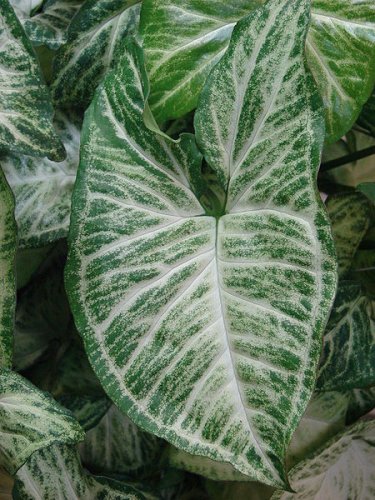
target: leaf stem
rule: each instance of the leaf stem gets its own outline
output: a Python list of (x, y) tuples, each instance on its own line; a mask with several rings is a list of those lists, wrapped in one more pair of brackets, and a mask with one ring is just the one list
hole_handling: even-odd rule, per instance
[(330, 170), (361, 159), (375, 154), (375, 146), (371, 146), (362, 150), (357, 151), (344, 156), (321, 164), (320, 168), (320, 172), (325, 172)]

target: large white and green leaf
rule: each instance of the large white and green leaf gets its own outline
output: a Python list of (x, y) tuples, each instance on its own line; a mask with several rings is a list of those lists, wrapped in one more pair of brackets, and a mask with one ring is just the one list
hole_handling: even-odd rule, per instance
[(13, 475), (35, 451), (55, 443), (76, 443), (84, 439), (84, 432), (74, 417), (47, 394), (39, 390), (28, 381), (19, 375), (3, 368), (0, 372), (0, 467)]
[(24, 22), (24, 28), (29, 38), (34, 46), (45, 45), (51, 49), (56, 50), (67, 41), (67, 35), (68, 27), (78, 10), (82, 4), (82, 0), (47, 0), (43, 5), (42, 11)]
[[(283, 458), (286, 446), (307, 405), (313, 387), (322, 333), (335, 290), (336, 266), (328, 221), (316, 192), (315, 179), (323, 133), (320, 101), (305, 70), (303, 57), (304, 39), (309, 17), (308, 1), (288, 2), (280, 5), (274, 1), (238, 25), (230, 48), (204, 91), (196, 128), (207, 160), (212, 161), (207, 144), (219, 151), (231, 131), (234, 160), (230, 171), (225, 151), (215, 164), (222, 180), (230, 177), (226, 214), (218, 219), (207, 215), (189, 187), (186, 173), (199, 159), (192, 137), (186, 135), (177, 143), (171, 143), (144, 125), (143, 114), (148, 88), (139, 47), (129, 44), (115, 70), (108, 74), (85, 117), (80, 165), (74, 196), (66, 282), (77, 325), (83, 338), (93, 367), (110, 396), (142, 428), (164, 438), (188, 452), (231, 463), (240, 472), (267, 483), (284, 485)], [(217, 81), (218, 72), (231, 89), (222, 88)], [(220, 113), (211, 105), (216, 97), (221, 106)], [(257, 104), (248, 100), (258, 95)], [(238, 129), (240, 114), (243, 127)]]
[(148, 468), (156, 472), (163, 444), (161, 440), (156, 437), (141, 430), (125, 415), (112, 405), (96, 426), (87, 432), (85, 439), (79, 446), (79, 450), (83, 464), (91, 471), (102, 474), (116, 474), (129, 475), (140, 474)]
[(352, 263), (353, 258), (370, 224), (370, 204), (366, 197), (360, 193), (350, 192), (345, 192), (329, 196), (326, 203), (327, 212), (330, 218), (337, 255), (339, 276), (344, 276), (350, 268)]
[[(344, 428), (349, 401), (349, 395), (337, 392), (316, 393), (311, 400), (293, 436), (287, 451), (286, 460), (287, 468), (290, 468), (307, 455), (321, 446), (325, 441)], [(246, 476), (236, 471), (230, 464), (217, 462), (205, 457), (195, 456), (169, 445), (165, 453), (168, 463), (173, 467), (201, 475), (211, 480), (220, 481), (244, 482), (249, 480)]]
[(277, 491), (272, 497), (272, 500), (315, 500), (322, 499), (326, 500), (349, 499), (372, 499), (375, 487), (375, 420), (359, 423), (335, 437), (320, 450), (311, 457), (298, 464), (290, 473), (291, 485), (295, 493)]
[(37, 156), (47, 156), (54, 160), (60, 161), (65, 157), (64, 147), (55, 132), (51, 121), (53, 114), (53, 110), (48, 91), (43, 81), (37, 61), (30, 42), (27, 37), (8, 0), (0, 0), (0, 152), (10, 151)]
[(124, 483), (103, 477), (96, 477), (87, 473), (82, 466), (77, 451), (71, 446), (54, 445), (48, 448), (37, 451), (17, 473), (13, 494), (14, 500), (52, 500), (56, 498), (67, 500), (75, 498), (82, 500), (141, 500), (145, 498), (141, 492)]
[(134, 31), (138, 23), (140, 4), (140, 0), (87, 0), (71, 22), (67, 36), (67, 42), (58, 52), (54, 62), (54, 75), (52, 90), (55, 102), (64, 107), (73, 105), (77, 108), (84, 110), (90, 102), (94, 92), (98, 84), (108, 68), (112, 67), (121, 52), (121, 45), (125, 37)]
[(17, 238), (16, 233), (16, 225), (14, 215), (14, 199), (3, 174), (0, 168), (0, 367), (10, 367), (12, 363), (14, 318), (16, 299), (15, 268), (15, 262)]
[(55, 120), (56, 130), (58, 131), (67, 153), (66, 159), (62, 162), (55, 162), (46, 158), (40, 159), (22, 155), (10, 155), (2, 159), (1, 163), (7, 179), (14, 193), (16, 201), (16, 209), (15, 214), (18, 226), (19, 244), (21, 248), (42, 246), (66, 236), (69, 228), (71, 197), (75, 180), (79, 159), (80, 125), (77, 119), (69, 118), (62, 114), (58, 114)]
[[(188, 0), (143, 0), (140, 28), (143, 36), (148, 70), (150, 74), (151, 88), (150, 105), (159, 121), (182, 116), (195, 107), (205, 80), (211, 69), (225, 52), (235, 23), (243, 16), (262, 4), (262, 0), (237, 0), (233, 2)], [(307, 44), (307, 57), (325, 103), (326, 111), (327, 135), (330, 141), (337, 140), (351, 127), (371, 93), (375, 78), (375, 7), (372, 0), (364, 0), (359, 3), (355, 0), (313, 0), (312, 19)]]
[(337, 294), (324, 337), (323, 349), (317, 379), (317, 389), (326, 391), (337, 390), (347, 390), (357, 388), (364, 388), (375, 384), (375, 304), (361, 291), (361, 287), (357, 282), (343, 281), (339, 285)]

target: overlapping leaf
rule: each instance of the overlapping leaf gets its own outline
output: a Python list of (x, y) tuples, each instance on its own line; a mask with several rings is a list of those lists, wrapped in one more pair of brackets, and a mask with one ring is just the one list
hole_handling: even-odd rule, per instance
[(322, 356), (318, 373), (317, 388), (321, 390), (345, 390), (375, 385), (375, 305), (361, 290), (360, 285), (354, 282), (344, 281), (339, 286), (334, 305), (324, 338)]
[(59, 105), (66, 106), (72, 105), (84, 110), (89, 103), (97, 86), (106, 70), (111, 67), (120, 53), (123, 40), (128, 34), (133, 32), (138, 22), (140, 6), (139, 0), (88, 0), (81, 8), (69, 26), (67, 43), (60, 49), (54, 63), (54, 70), (53, 93), (54, 99)]
[(350, 392), (349, 403), (347, 414), (347, 423), (352, 424), (359, 418), (363, 416), (375, 408), (375, 386), (370, 388), (362, 389), (355, 389)]
[(130, 486), (111, 479), (89, 475), (82, 467), (77, 451), (72, 447), (55, 445), (36, 452), (18, 472), (13, 492), (13, 498), (17, 500), (51, 500), (56, 498), (71, 499), (76, 498), (82, 500), (144, 500), (143, 494)]
[(155, 436), (144, 432), (135, 425), (128, 417), (123, 414), (113, 405), (102, 418), (96, 427), (87, 432), (85, 440), (79, 447), (79, 451), (84, 464), (88, 469), (97, 473), (104, 474), (108, 473), (130, 475), (148, 468), (155, 473), (157, 470), (163, 442)]
[(339, 276), (343, 276), (350, 269), (353, 258), (361, 241), (369, 227), (370, 221), (370, 205), (366, 197), (359, 193), (353, 193), (342, 193), (329, 197), (326, 204), (327, 211), (331, 220), (332, 230), (336, 248), (339, 272)]
[(20, 23), (7, 0), (0, 0), (0, 151), (15, 151), (19, 153), (37, 156), (46, 156), (60, 162), (65, 156), (64, 148), (54, 130), (51, 122), (53, 111), (48, 91), (44, 83), (30, 42), (26, 36)]
[(106, 78), (85, 117), (81, 162), (74, 198), (67, 283), (76, 321), (95, 370), (111, 397), (141, 427), (192, 453), (232, 463), (237, 470), (266, 483), (284, 485), (283, 453), (311, 395), (323, 329), (335, 289), (336, 273), (328, 222), (316, 192), (315, 179), (323, 133), (320, 101), (304, 66), (303, 49), (309, 15), (308, 2), (272, 2), (237, 25), (230, 49), (212, 74), (202, 98), (197, 121), (200, 143), (206, 156), (228, 191), (225, 213), (219, 220), (207, 215), (189, 187), (185, 172), (200, 159), (190, 135), (174, 145), (144, 126), (143, 114), (148, 88), (139, 47), (130, 44), (117, 67)]
[[(142, 10), (141, 25), (151, 83), (150, 105), (160, 121), (181, 116), (195, 107), (201, 89), (210, 70), (225, 52), (234, 25), (244, 15), (262, 4), (261, 0), (240, 0), (224, 3), (219, 0), (207, 2), (192, 0), (144, 0)], [(330, 141), (337, 140), (351, 127), (369, 96), (375, 81), (375, 7), (372, 0), (366, 0), (359, 3), (354, 0), (313, 0), (312, 22), (308, 37), (307, 48), (308, 63), (313, 71), (326, 106), (327, 135)]]
[(35, 451), (55, 443), (76, 443), (84, 439), (84, 432), (71, 414), (64, 409), (48, 395), (40, 391), (24, 378), (14, 372), (4, 369), (0, 371), (0, 466), (13, 475)]
[(16, 201), (16, 218), (18, 225), (19, 243), (21, 248), (41, 246), (66, 236), (68, 231), (70, 216), (71, 197), (75, 180), (79, 158), (80, 124), (59, 113), (54, 122), (67, 151), (67, 158), (62, 162), (54, 162), (46, 158), (39, 159), (28, 156), (12, 155), (5, 157), (1, 161), (6, 177), (14, 193)]
[[(107, 412), (111, 406), (111, 401), (107, 398), (103, 396), (83, 395), (77, 395), (67, 394), (69, 395), (64, 395), (59, 398), (59, 402), (65, 407), (69, 409), (73, 414), (85, 431), (89, 430), (97, 425)], [(117, 435), (116, 439), (118, 439)]]
[(16, 244), (17, 239), (16, 234), (16, 226), (14, 216), (14, 200), (9, 187), (1, 170), (0, 171), (0, 367), (10, 367), (12, 362), (14, 317), (16, 296), (15, 285), (15, 266)]
[(283, 492), (277, 492), (272, 496), (272, 500), (316, 500), (320, 499), (329, 500), (356, 498), (372, 499), (375, 486), (375, 420), (366, 422), (361, 422), (334, 438), (322, 449), (313, 456), (297, 465), (291, 472), (291, 485), (295, 493)]
[(29, 38), (34, 46), (45, 45), (53, 50), (57, 49), (67, 41), (67, 29), (74, 16), (82, 4), (82, 0), (47, 0), (43, 5), (42, 11), (24, 22), (24, 28)]

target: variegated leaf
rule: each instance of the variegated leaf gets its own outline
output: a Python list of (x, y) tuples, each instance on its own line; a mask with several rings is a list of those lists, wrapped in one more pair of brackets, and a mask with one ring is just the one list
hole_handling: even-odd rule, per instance
[(156, 437), (141, 430), (125, 415), (112, 405), (97, 426), (87, 432), (85, 440), (79, 446), (79, 450), (83, 464), (90, 470), (104, 475), (107, 473), (129, 475), (139, 474), (150, 468), (156, 473), (163, 444), (161, 440)]
[(82, 0), (47, 0), (43, 5), (42, 11), (24, 22), (24, 28), (29, 38), (34, 46), (45, 45), (51, 49), (56, 50), (67, 41), (67, 33), (68, 27), (74, 16), (83, 3)]
[(288, 449), (287, 458), (287, 465), (288, 469), (313, 452), (334, 435), (343, 429), (345, 425), (345, 420), (349, 402), (349, 395), (345, 393), (335, 392), (327, 392), (323, 393), (316, 393), (311, 400), (303, 417), (293, 437)]
[(18, 290), (26, 286), (38, 270), (55, 246), (55, 244), (52, 244), (37, 248), (17, 249), (16, 258), (16, 282)]
[(52, 89), (54, 100), (61, 106), (74, 106), (84, 110), (90, 102), (96, 88), (106, 70), (112, 66), (121, 52), (121, 45), (125, 37), (134, 31), (138, 23), (140, 4), (140, 0), (88, 0), (79, 11), (69, 26), (67, 42), (58, 52), (54, 62), (54, 78)]
[(9, 2), (14, 9), (17, 15), (21, 19), (25, 19), (30, 17), (33, 13), (41, 8), (44, 0), (10, 0)]
[(55, 120), (56, 127), (67, 152), (66, 159), (62, 162), (55, 162), (45, 158), (39, 159), (28, 156), (16, 155), (10, 155), (0, 160), (7, 179), (14, 193), (16, 201), (16, 219), (18, 224), (19, 244), (21, 248), (41, 246), (66, 236), (68, 231), (70, 216), (71, 197), (75, 180), (79, 159), (80, 125), (77, 120), (71, 119), (60, 113)]
[[(308, 406), (293, 436), (286, 455), (286, 464), (289, 469), (309, 453), (315, 450), (330, 437), (343, 429), (349, 402), (349, 395), (337, 392), (316, 393)], [(167, 450), (167, 458), (170, 465), (177, 468), (201, 475), (212, 480), (220, 481), (234, 481), (241, 482), (248, 481), (247, 477), (235, 470), (230, 464), (217, 462), (205, 457), (194, 456), (170, 445)]]
[(67, 394), (69, 395), (64, 395), (59, 398), (59, 402), (65, 407), (70, 410), (83, 428), (87, 431), (98, 425), (111, 406), (111, 401), (107, 398), (103, 396), (101, 397), (91, 395), (77, 395)]
[(370, 388), (362, 389), (355, 389), (350, 391), (349, 400), (349, 404), (347, 414), (347, 423), (351, 424), (358, 420), (358, 418), (362, 417), (369, 412), (375, 408), (375, 386)]
[[(262, 4), (262, 0), (237, 0), (232, 2), (193, 0), (144, 0), (140, 27), (143, 35), (148, 70), (150, 74), (151, 86), (150, 104), (158, 120), (163, 121), (169, 118), (180, 117), (195, 107), (201, 89), (210, 70), (225, 52), (234, 25), (244, 15)], [(330, 141), (337, 140), (350, 128), (370, 94), (375, 80), (375, 6), (372, 0), (364, 0), (359, 3), (355, 0), (313, 0), (312, 22), (307, 41), (307, 56), (326, 106), (327, 135)]]
[(19, 153), (37, 156), (47, 156), (53, 160), (60, 161), (64, 158), (65, 154), (63, 146), (56, 134), (51, 123), (53, 112), (48, 91), (43, 81), (37, 61), (30, 42), (27, 37), (8, 0), (0, 0), (0, 151), (15, 151)]
[(375, 385), (375, 305), (361, 290), (361, 286), (354, 282), (344, 281), (340, 283), (334, 305), (324, 338), (322, 355), (318, 372), (317, 389), (326, 391), (337, 390), (346, 390)]
[[(364, 292), (370, 299), (375, 300), (375, 247), (374, 242), (366, 243), (366, 236), (363, 241), (363, 244), (367, 244), (371, 247), (367, 249), (361, 249), (357, 251), (353, 259), (351, 269), (348, 275), (348, 279), (350, 279), (360, 283)], [(367, 234), (367, 235), (371, 235), (371, 228)]]
[(16, 232), (16, 225), (14, 217), (14, 199), (3, 174), (0, 168), (0, 367), (11, 367), (12, 363), (13, 339), (14, 317), (16, 301), (15, 268), (15, 260), (17, 239)]
[[(120, 408), (144, 429), (166, 439), (186, 451), (233, 464), (240, 472), (267, 483), (284, 485), (283, 457), (285, 448), (304, 411), (312, 391), (321, 342), (321, 335), (335, 290), (336, 274), (329, 224), (316, 191), (315, 181), (322, 137), (321, 108), (311, 80), (305, 72), (303, 57), (304, 39), (309, 17), (308, 1), (301, 0), (280, 4), (275, 0), (237, 26), (230, 50), (213, 73), (202, 99), (197, 126), (206, 157), (221, 174), (221, 179), (230, 179), (225, 215), (207, 216), (189, 187), (185, 172), (199, 160), (192, 137), (186, 135), (177, 143), (171, 143), (144, 125), (143, 114), (148, 88), (139, 47), (129, 44), (116, 70), (108, 74), (84, 119), (81, 160), (74, 196), (66, 281), (76, 321), (92, 363), (104, 387)], [(216, 163), (211, 160), (214, 151), (220, 152), (225, 140), (233, 141)], [(236, 164), (227, 165), (231, 151)], [(220, 113), (213, 107), (214, 98), (220, 105)], [(237, 128), (241, 114), (242, 132)], [(267, 54), (267, 65), (260, 59)], [(257, 95), (257, 104), (249, 98)]]
[(275, 492), (271, 500), (310, 500), (373, 499), (375, 488), (375, 420), (359, 423), (335, 437), (320, 450), (311, 457), (298, 464), (290, 473), (292, 487), (295, 493), (285, 492)]
[(34, 452), (42, 448), (47, 447), (54, 443), (76, 443), (84, 439), (84, 432), (71, 414), (62, 407), (48, 395), (40, 391), (28, 381), (19, 375), (3, 368), (0, 372), (0, 466), (13, 475)]
[(352, 260), (365, 234), (369, 227), (370, 219), (370, 204), (366, 198), (360, 193), (347, 192), (329, 196), (326, 205), (327, 211), (331, 221), (333, 235), (335, 243), (338, 262), (339, 276), (344, 276), (351, 267)]
[(142, 493), (127, 485), (114, 480), (102, 477), (96, 477), (87, 473), (82, 467), (77, 451), (73, 447), (55, 445), (32, 454), (28, 461), (17, 473), (13, 494), (14, 500), (53, 500), (57, 498), (64, 500), (70, 500), (74, 499), (85, 500), (144, 500)]
[(360, 116), (358, 120), (358, 124), (372, 133), (373, 136), (375, 136), (375, 90), (368, 100), (363, 108)]

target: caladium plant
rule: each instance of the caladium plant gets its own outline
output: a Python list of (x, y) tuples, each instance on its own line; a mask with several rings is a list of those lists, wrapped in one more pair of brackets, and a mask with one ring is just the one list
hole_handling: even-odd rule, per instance
[(369, 465), (375, 461), (375, 433), (370, 411), (375, 407), (375, 284), (374, 173), (371, 164), (375, 144), (372, 93), (375, 82), (375, 6), (371, 0), (237, 0), (233, 2), (189, 0), (0, 0), (0, 365), (0, 495), (23, 499), (58, 498), (160, 499), (305, 498), (367, 498), (375, 488), (375, 478)]

